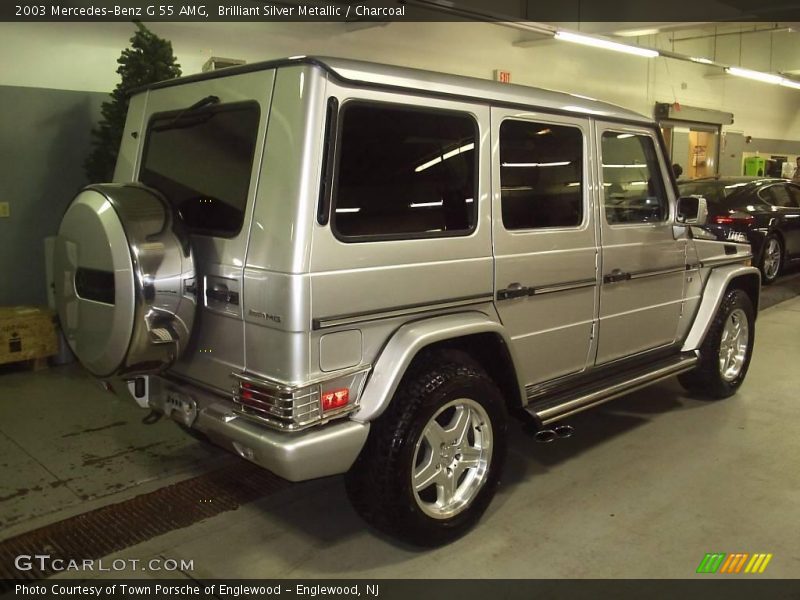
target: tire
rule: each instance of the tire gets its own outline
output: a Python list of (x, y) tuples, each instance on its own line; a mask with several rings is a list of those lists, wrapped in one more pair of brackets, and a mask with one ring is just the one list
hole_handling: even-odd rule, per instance
[(741, 289), (732, 289), (727, 292), (707, 333), (700, 350), (700, 360), (696, 369), (678, 376), (680, 382), (687, 390), (718, 399), (726, 398), (734, 394), (743, 382), (750, 364), (754, 340), (754, 312), (752, 303), (748, 295)]
[(772, 284), (780, 274), (784, 261), (784, 252), (783, 245), (779, 237), (773, 234), (769, 234), (764, 240), (758, 266), (762, 276), (762, 285), (768, 285)]
[[(368, 439), (357, 460), (345, 478), (347, 493), (354, 507), (364, 520), (380, 531), (417, 546), (433, 547), (445, 544), (463, 535), (478, 521), (496, 492), (505, 458), (507, 418), (504, 399), (496, 385), (469, 356), (460, 351), (428, 353), (418, 357), (403, 379), (387, 410), (372, 425)], [(415, 472), (420, 487), (414, 487)]]

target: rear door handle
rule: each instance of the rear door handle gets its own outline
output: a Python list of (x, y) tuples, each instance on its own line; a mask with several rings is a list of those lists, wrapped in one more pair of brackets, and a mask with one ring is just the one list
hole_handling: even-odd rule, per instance
[(612, 283), (624, 281), (631, 279), (631, 274), (624, 272), (620, 269), (614, 269), (608, 274), (604, 275), (603, 279), (604, 283)]
[(526, 287), (517, 282), (515, 282), (508, 285), (506, 289), (497, 290), (497, 300), (503, 300), (522, 297), (531, 295), (531, 288)]

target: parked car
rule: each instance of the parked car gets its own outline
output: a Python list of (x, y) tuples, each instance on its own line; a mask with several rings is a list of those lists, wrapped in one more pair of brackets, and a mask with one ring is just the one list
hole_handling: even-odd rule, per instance
[(65, 213), (57, 238), (55, 284), (60, 320), (70, 345), (85, 367), (98, 377), (124, 379), (137, 403), (292, 481), (344, 473), (349, 498), (366, 521), (396, 537), (421, 545), (443, 544), (468, 531), (487, 507), (499, 483), (506, 450), (507, 420), (512, 415), (547, 439), (564, 418), (675, 374), (690, 389), (718, 399), (733, 394), (743, 382), (751, 356), (760, 283), (748, 245), (693, 238), (691, 225), (704, 222), (705, 199), (677, 198), (657, 125), (650, 118), (584, 97), (480, 80), (345, 60), (302, 57), (226, 69), (156, 84), (132, 96), (113, 184), (92, 185), (78, 194)]
[(782, 179), (750, 177), (713, 177), (677, 182), (681, 195), (700, 195), (706, 199), (709, 213), (706, 227), (726, 239), (738, 241), (747, 241), (751, 244), (755, 262), (762, 274), (762, 282), (767, 285), (773, 283), (787, 264), (800, 259), (800, 185)]

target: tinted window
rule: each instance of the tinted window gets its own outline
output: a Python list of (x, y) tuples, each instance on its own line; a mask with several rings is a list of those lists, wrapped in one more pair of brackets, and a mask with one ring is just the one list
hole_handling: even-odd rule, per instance
[(552, 227), (571, 227), (579, 225), (583, 218), (582, 190), (583, 136), (578, 128), (513, 120), (505, 120), (500, 127), (500, 170), (502, 215), (504, 226), (509, 230)]
[(195, 233), (229, 236), (237, 235), (243, 223), (259, 121), (259, 109), (256, 102), (216, 106), (195, 111), (180, 111), (156, 114), (150, 122), (139, 181), (161, 191), (183, 218), (189, 229)]
[(786, 187), (782, 185), (773, 185), (765, 190), (767, 199), (773, 206), (789, 208), (796, 208), (797, 204), (794, 199), (790, 195)]
[(407, 237), (423, 237), (467, 233), (474, 228), (476, 203), (475, 154), (476, 124), (470, 116), (458, 113), (420, 110), (386, 105), (368, 104), (350, 104), (343, 109), (338, 169), (334, 187), (332, 223), (334, 230), (339, 236), (353, 240)]
[(800, 206), (800, 187), (792, 185), (786, 185), (790, 196), (795, 206)]
[(650, 136), (613, 132), (605, 132), (602, 137), (603, 182), (606, 218), (610, 224), (629, 223), (659, 222), (665, 220), (669, 213), (668, 204), (653, 140)]

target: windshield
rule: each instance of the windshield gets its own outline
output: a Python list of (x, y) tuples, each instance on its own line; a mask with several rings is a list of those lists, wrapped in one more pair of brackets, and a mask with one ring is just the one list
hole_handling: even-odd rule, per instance
[(230, 237), (237, 235), (241, 229), (247, 200), (259, 121), (259, 106), (254, 102), (239, 103), (159, 113), (153, 116), (149, 125), (139, 177), (139, 181), (162, 192), (178, 213), (192, 233)]

